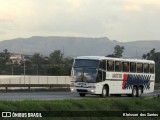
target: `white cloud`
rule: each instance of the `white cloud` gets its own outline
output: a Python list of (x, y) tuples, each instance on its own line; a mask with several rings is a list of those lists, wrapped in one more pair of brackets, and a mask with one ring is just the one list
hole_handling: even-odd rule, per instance
[(123, 41), (131, 40), (146, 39), (160, 39), (160, 35), (158, 33), (160, 30), (160, 25), (158, 24), (160, 19), (159, 11), (160, 5), (160, 0), (0, 0), (0, 40), (9, 39), (19, 37), (29, 37), (35, 35), (46, 35), (50, 36), (54, 35), (71, 36), (78, 36), (101, 37), (106, 36), (112, 39), (115, 39)]

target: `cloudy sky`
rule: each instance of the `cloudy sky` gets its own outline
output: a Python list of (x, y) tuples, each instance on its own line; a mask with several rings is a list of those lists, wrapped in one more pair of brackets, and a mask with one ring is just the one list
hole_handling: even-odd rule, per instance
[(0, 0), (0, 41), (19, 37), (24, 38), (34, 36), (59, 36), (92, 37), (108, 37), (113, 40), (116, 40), (124, 42), (126, 41), (141, 40), (160, 40), (160, 0)]

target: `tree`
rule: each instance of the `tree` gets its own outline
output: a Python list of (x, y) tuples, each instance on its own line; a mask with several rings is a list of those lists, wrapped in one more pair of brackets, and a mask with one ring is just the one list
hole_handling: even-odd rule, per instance
[(105, 57), (115, 57), (113, 58), (117, 57), (113, 54), (110, 54)]
[(39, 75), (39, 68), (41, 68), (41, 66), (44, 60), (43, 61), (42, 55), (39, 54), (41, 53), (35, 53), (31, 58), (31, 64), (34, 65), (32, 66), (36, 68), (36, 74)]
[(70, 57), (65, 57), (67, 58), (64, 58), (63, 62), (64, 60), (64, 66), (66, 71), (66, 75), (69, 75), (69, 77), (71, 73), (71, 69), (73, 64), (74, 59)]
[(63, 60), (65, 65), (68, 66), (72, 66), (74, 59), (70, 57), (65, 57), (67, 58), (63, 58), (65, 59)]
[(153, 57), (153, 59), (156, 63), (159, 62), (160, 64), (160, 52), (156, 52)]
[(38, 65), (36, 64), (41, 64), (45, 63), (45, 59), (43, 57), (40, 53), (35, 53), (31, 58), (31, 63), (35, 65), (35, 64)]
[(110, 54), (105, 57), (111, 57), (118, 58), (122, 57), (122, 55), (124, 51), (125, 47), (124, 49), (124, 46), (117, 45), (114, 47), (114, 51), (113, 54)]
[(145, 54), (144, 53), (142, 57), (143, 59), (154, 60), (155, 54), (155, 48), (151, 49), (153, 50), (149, 50), (151, 51)]
[(152, 57), (155, 53), (155, 48), (153, 48), (150, 52), (150, 53)]
[(123, 56), (122, 55), (124, 51), (125, 47), (124, 49), (124, 46), (116, 45), (114, 48), (114, 56), (119, 58)]
[(51, 53), (49, 59), (52, 64), (62, 64), (63, 62), (63, 52), (62, 54), (61, 50), (55, 50), (55, 51)]
[(147, 55), (145, 54), (143, 54), (142, 59), (146, 59), (147, 57)]
[(145, 54), (143, 54), (142, 58), (146, 59), (145, 58), (148, 60), (152, 60), (155, 61), (155, 80), (156, 82), (160, 82), (160, 52), (155, 52), (155, 48), (151, 49), (153, 50), (149, 50), (151, 51)]
[(55, 67), (48, 68), (47, 71), (47, 75), (61, 76), (67, 75), (67, 73), (66, 69), (65, 69), (62, 67), (55, 66)]
[(0, 64), (5, 66), (9, 61), (10, 63), (10, 54), (7, 49), (4, 49), (3, 52), (0, 52)]

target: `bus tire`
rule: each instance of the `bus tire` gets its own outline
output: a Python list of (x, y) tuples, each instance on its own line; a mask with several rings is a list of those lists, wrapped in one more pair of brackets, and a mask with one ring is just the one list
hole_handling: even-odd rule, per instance
[(86, 94), (84, 93), (79, 93), (80, 97), (85, 97)]
[(108, 91), (109, 91), (107, 87), (105, 86), (103, 86), (102, 92), (103, 93), (99, 96), (104, 97), (108, 96)]
[(142, 94), (142, 87), (138, 87), (137, 96), (138, 97), (140, 97)]
[(132, 97), (136, 97), (137, 95), (137, 87), (135, 85), (132, 90)]

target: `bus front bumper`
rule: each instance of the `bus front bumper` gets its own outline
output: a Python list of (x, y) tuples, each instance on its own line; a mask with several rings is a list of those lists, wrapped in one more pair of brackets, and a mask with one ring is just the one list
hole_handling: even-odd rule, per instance
[(84, 88), (76, 87), (72, 87), (70, 88), (71, 92), (85, 93), (88, 94), (96, 94), (96, 92), (95, 88)]

